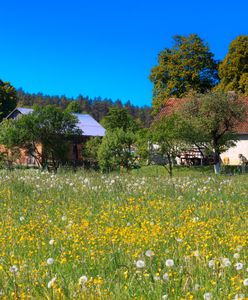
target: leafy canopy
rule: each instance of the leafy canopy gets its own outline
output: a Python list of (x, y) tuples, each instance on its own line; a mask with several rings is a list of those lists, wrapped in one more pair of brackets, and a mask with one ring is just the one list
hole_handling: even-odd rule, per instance
[(0, 80), (0, 122), (13, 110), (14, 110), (17, 104), (17, 97), (15, 88), (8, 83), (9, 82), (4, 82)]
[(238, 36), (235, 40), (231, 42), (228, 53), (225, 58), (220, 64), (219, 69), (219, 73), (221, 81), (218, 87), (219, 88), (225, 91), (235, 91), (240, 92), (248, 96), (248, 38), (247, 34), (242, 36)]
[(209, 49), (208, 45), (196, 34), (191, 34), (188, 36), (183, 36), (177, 35), (173, 37), (174, 45), (170, 49), (166, 48), (158, 54), (158, 64), (152, 68), (150, 78), (154, 85), (153, 92), (153, 111), (157, 113), (168, 97), (182, 97), (191, 91), (195, 91), (201, 93), (205, 93), (218, 83), (217, 64), (213, 57), (213, 53)]

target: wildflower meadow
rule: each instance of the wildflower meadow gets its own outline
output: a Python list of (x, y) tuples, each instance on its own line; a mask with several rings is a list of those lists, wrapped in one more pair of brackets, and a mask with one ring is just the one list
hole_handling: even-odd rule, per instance
[(198, 171), (177, 174), (171, 180), (163, 170), (148, 168), (125, 173), (102, 174), (98, 172), (60, 172), (56, 174), (33, 170), (0, 171), (1, 184), (0, 189), (0, 299), (175, 299), (247, 299), (248, 295), (248, 192), (248, 175), (218, 176)]

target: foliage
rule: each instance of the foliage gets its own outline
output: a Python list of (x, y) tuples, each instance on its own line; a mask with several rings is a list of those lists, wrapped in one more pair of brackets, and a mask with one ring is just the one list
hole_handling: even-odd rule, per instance
[(220, 64), (219, 69), (219, 73), (221, 80), (220, 84), (219, 84), (218, 88), (225, 91), (236, 91), (248, 95), (248, 35), (241, 35), (231, 42), (228, 53), (225, 58)]
[(99, 97), (93, 99), (86, 96), (79, 95), (77, 98), (69, 98), (65, 96), (52, 96), (41, 94), (43, 93), (33, 94), (27, 93), (22, 90), (17, 90), (18, 102), (18, 106), (31, 107), (34, 105), (43, 106), (49, 105), (47, 104), (55, 105), (62, 108), (62, 109), (66, 109), (71, 103), (78, 103), (81, 109), (81, 111), (91, 115), (95, 119), (100, 122), (108, 113), (111, 108), (126, 108), (133, 118), (139, 120), (143, 127), (148, 127), (151, 123), (152, 119), (151, 114), (151, 108), (147, 106), (138, 107), (133, 105), (129, 101), (124, 104), (119, 100), (113, 101), (112, 99), (108, 99)]
[[(33, 155), (37, 162), (43, 167), (47, 166), (48, 162), (52, 164), (53, 168), (57, 168), (59, 164), (65, 162), (68, 150), (69, 139), (81, 134), (81, 130), (77, 129), (77, 118), (68, 112), (56, 107), (49, 105), (43, 108), (36, 107), (32, 114), (24, 115), (17, 120), (6, 120), (1, 127), (0, 133), (1, 143), (7, 147), (7, 148), (20, 147), (27, 149), (31, 155)], [(42, 144), (42, 148), (38, 147)]]
[(111, 131), (108, 131), (103, 139), (98, 151), (98, 159), (100, 167), (103, 171), (119, 170), (122, 168), (129, 170), (133, 165), (135, 158), (133, 153), (131, 147), (135, 140), (135, 135), (130, 131), (125, 132), (122, 128), (118, 128)]
[(111, 108), (107, 116), (106, 116), (102, 119), (101, 123), (105, 129), (110, 130), (121, 129), (125, 132), (130, 131), (134, 132), (138, 129), (138, 125), (137, 123), (130, 114), (126, 108)]
[(168, 171), (171, 177), (172, 175), (172, 169), (175, 158), (176, 158), (185, 146), (182, 140), (181, 132), (180, 119), (177, 114), (171, 114), (173, 115), (163, 117), (157, 120), (151, 127), (150, 132), (151, 140), (157, 147), (156, 153), (157, 152), (165, 159), (166, 163), (165, 168), (168, 164)]
[(70, 112), (71, 113), (82, 113), (82, 109), (79, 102), (73, 101), (71, 101), (68, 105), (66, 109), (66, 111)]
[(229, 147), (233, 146), (236, 139), (235, 126), (240, 122), (244, 120), (245, 114), (245, 108), (243, 103), (233, 94), (226, 94), (222, 92), (215, 92), (202, 95), (198, 95), (184, 104), (181, 110), (181, 116), (183, 120), (183, 127), (181, 133), (183, 139), (196, 145), (201, 146), (206, 148), (215, 154), (215, 162), (216, 172), (219, 172), (220, 157), (220, 153), (226, 151)]
[(158, 59), (158, 65), (152, 68), (150, 78), (154, 85), (153, 94), (153, 110), (157, 113), (168, 97), (183, 97), (192, 90), (197, 92), (204, 93), (210, 90), (218, 83), (217, 64), (213, 57), (213, 55), (210, 51), (208, 45), (196, 34), (191, 34), (188, 36), (183, 36), (177, 35), (173, 38), (174, 44), (171, 49), (167, 48), (160, 52)]
[(84, 158), (91, 159), (95, 161), (97, 161), (98, 154), (98, 150), (101, 144), (102, 140), (102, 138), (100, 137), (91, 137), (84, 145), (82, 150), (82, 154)]
[(0, 122), (16, 107), (17, 101), (17, 97), (15, 88), (12, 86), (8, 82), (4, 82), (0, 80)]
[[(247, 298), (247, 286), (243, 283), (247, 277), (248, 237), (247, 232), (248, 222), (247, 200), (248, 176), (216, 177), (190, 169), (191, 177), (180, 175), (171, 179), (160, 172), (153, 173), (153, 167), (147, 167), (146, 172), (142, 169), (120, 175), (91, 172), (64, 173), (52, 174), (35, 170), (0, 171), (0, 191), (1, 227), (0, 254), (1, 298), (8, 299), (100, 299), (106, 300), (123, 299), (129, 300), (134, 299), (154, 300), (159, 299), (207, 299), (204, 294), (211, 293), (211, 299), (238, 299), (237, 294), (244, 294)], [(143, 268), (136, 267), (141, 265), (140, 260), (144, 261)]]

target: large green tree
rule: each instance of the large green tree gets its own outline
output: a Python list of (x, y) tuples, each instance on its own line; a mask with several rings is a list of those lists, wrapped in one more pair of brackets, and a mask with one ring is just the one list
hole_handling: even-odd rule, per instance
[(221, 81), (218, 87), (219, 88), (225, 91), (237, 91), (242, 93), (248, 96), (248, 35), (242, 35), (237, 37), (234, 41), (231, 42), (228, 53), (224, 59), (220, 64), (219, 69), (219, 74)]
[(136, 131), (138, 128), (138, 124), (130, 114), (126, 108), (111, 108), (109, 111), (108, 115), (103, 118), (101, 122), (102, 125), (108, 130), (121, 129), (125, 132), (130, 131)]
[(9, 82), (3, 82), (1, 79), (0, 81), (0, 122), (16, 107), (17, 103), (17, 97), (15, 88), (8, 83)]
[(158, 112), (161, 107), (169, 97), (182, 97), (191, 91), (195, 91), (200, 93), (204, 93), (212, 89), (218, 82), (217, 62), (213, 59), (214, 55), (210, 51), (208, 45), (196, 34), (191, 34), (188, 36), (183, 36), (177, 35), (173, 37), (174, 45), (170, 48), (166, 48), (158, 54), (158, 64), (152, 68), (151, 72), (150, 79), (154, 85), (153, 92), (153, 106), (154, 112)]

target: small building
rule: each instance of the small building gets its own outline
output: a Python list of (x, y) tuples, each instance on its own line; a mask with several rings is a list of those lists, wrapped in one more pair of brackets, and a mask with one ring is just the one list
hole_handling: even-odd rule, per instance
[[(82, 148), (85, 142), (91, 137), (103, 137), (105, 134), (105, 130), (94, 118), (87, 114), (74, 114), (78, 119), (77, 127), (82, 130), (82, 136), (78, 136), (76, 140), (71, 142), (71, 144), (68, 155), (68, 162), (72, 162), (77, 164), (81, 164), (85, 158), (82, 155)], [(39, 164), (35, 160), (30, 150), (24, 149), (20, 149), (20, 156), (16, 159), (16, 163), (19, 164), (31, 166), (36, 166)], [(33, 109), (29, 108), (25, 108), (17, 107), (5, 118), (8, 119), (19, 119), (22, 115), (26, 115), (32, 113)], [(4, 152), (5, 150), (4, 146), (0, 144), (0, 152)], [(37, 145), (39, 152), (42, 152), (42, 145)]]

